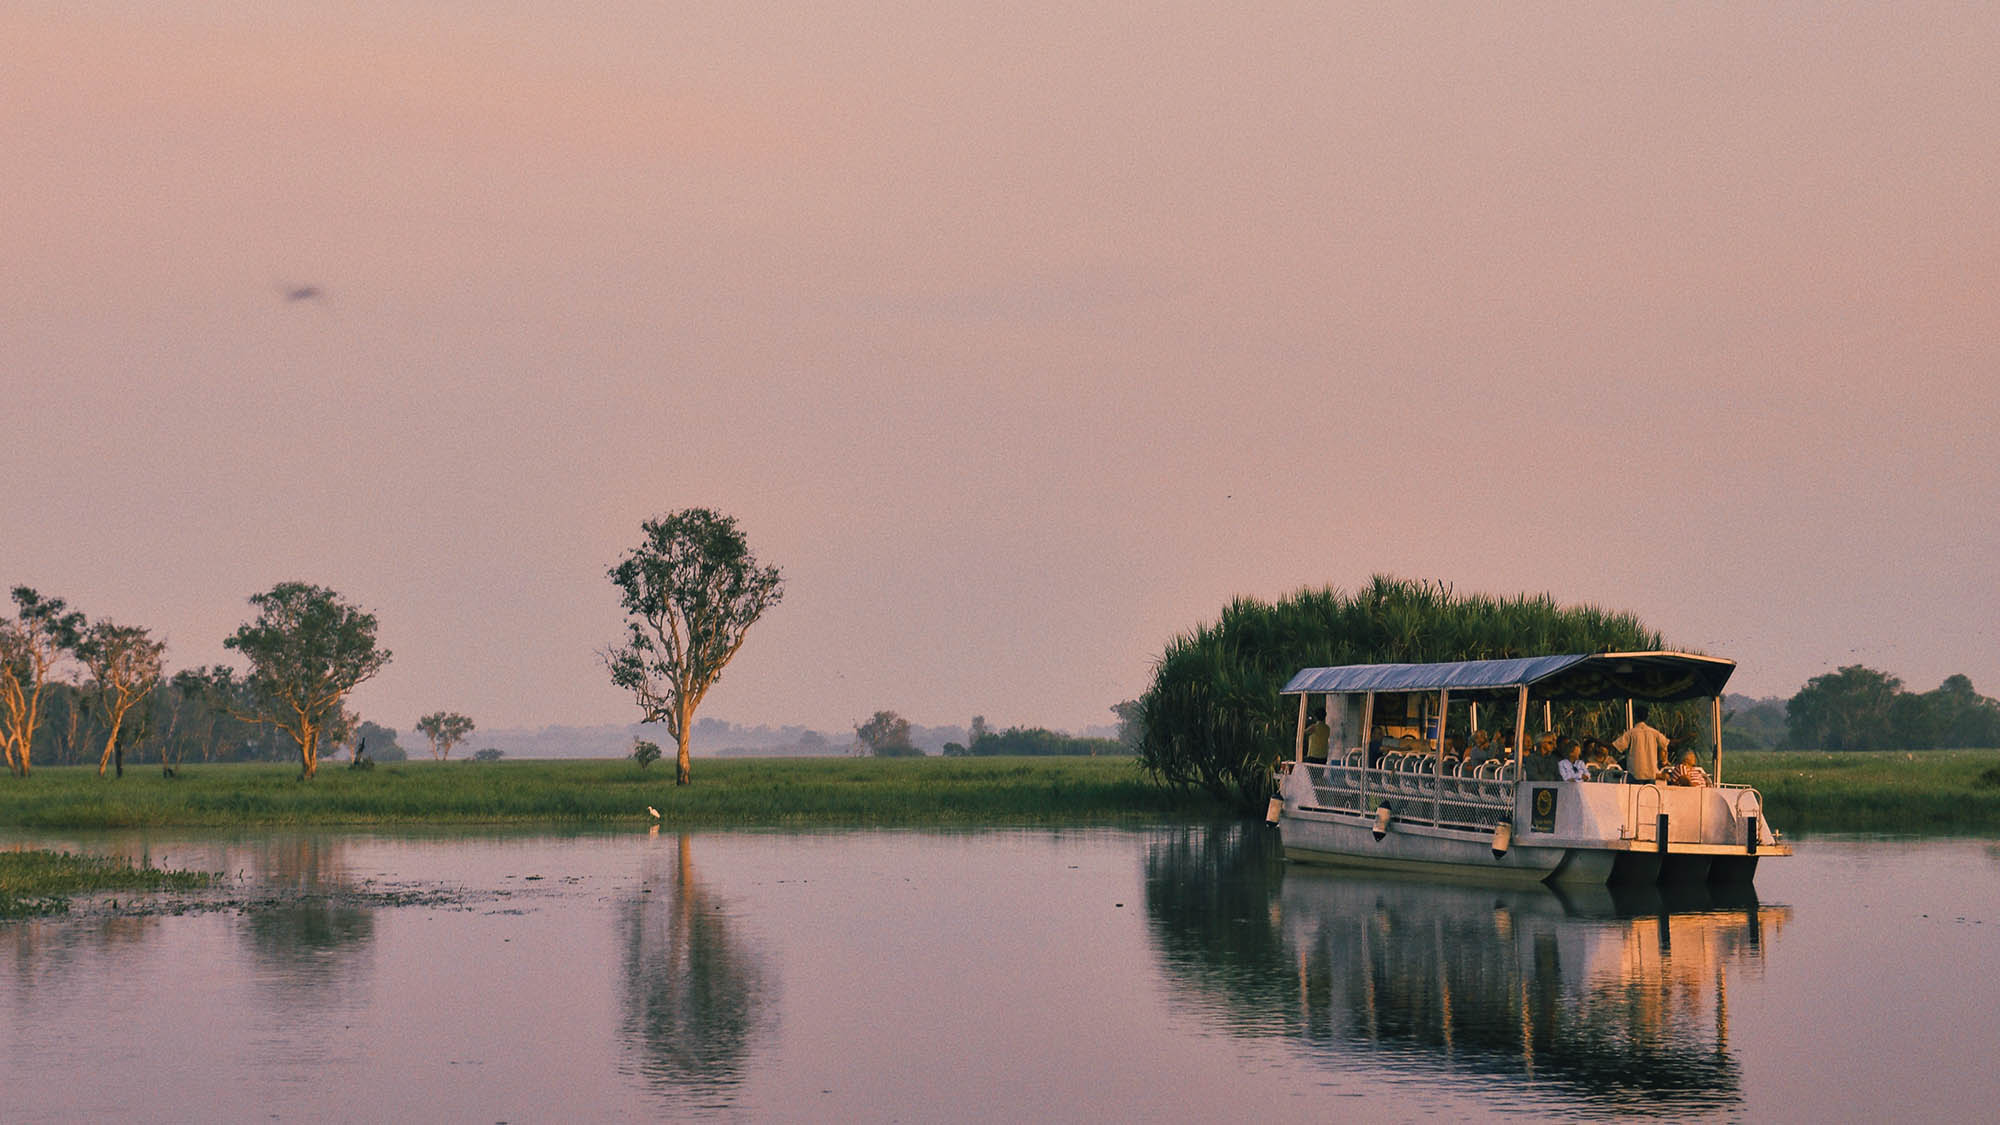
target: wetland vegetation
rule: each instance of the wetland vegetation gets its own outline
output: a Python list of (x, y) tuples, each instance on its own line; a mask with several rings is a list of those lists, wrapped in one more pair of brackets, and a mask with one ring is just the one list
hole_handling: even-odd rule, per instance
[(1106, 824), (1212, 814), (1222, 810), (1203, 796), (1166, 790), (1147, 781), (1130, 758), (924, 758), (704, 759), (701, 786), (674, 786), (672, 777), (625, 760), (396, 763), (369, 770), (332, 769), (303, 784), (295, 766), (252, 763), (183, 767), (174, 778), (139, 772), (112, 783), (86, 767), (46, 768), (0, 789), (0, 826), (40, 830), (159, 827), (643, 824), (653, 822), (650, 806), (670, 828)]
[(88, 856), (38, 849), (0, 851), (0, 920), (66, 912), (70, 895), (102, 891), (129, 891), (192, 890), (207, 886), (214, 878), (208, 873), (162, 870), (110, 857)]
[(1989, 834), (2000, 832), (2000, 750), (1951, 749), (1889, 752), (1767, 751), (1725, 753), (1725, 781), (1754, 786), (1761, 792), (1770, 822), (1788, 834), (1836, 833)]
[[(239, 763), (184, 767), (175, 778), (140, 772), (109, 782), (88, 766), (48, 768), (0, 789), (0, 826), (31, 831), (155, 827), (641, 825), (653, 823), (652, 807), (665, 828), (792, 827), (925, 827), (1134, 823), (1235, 816), (1232, 804), (1199, 791), (1154, 785), (1131, 758), (1004, 757), (705, 759), (703, 785), (680, 787), (668, 775), (625, 760), (414, 761), (365, 770), (323, 770), (313, 782), (301, 783), (295, 765)], [(1760, 788), (1772, 823), (1789, 834), (1841, 832), (1987, 833), (2000, 831), (2000, 750), (1936, 750), (1903, 752), (1736, 751), (1725, 754), (1725, 780)]]

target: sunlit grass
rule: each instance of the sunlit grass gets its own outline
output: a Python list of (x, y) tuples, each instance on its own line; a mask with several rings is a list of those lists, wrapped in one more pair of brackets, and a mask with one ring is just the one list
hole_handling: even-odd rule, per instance
[[(100, 779), (91, 767), (42, 768), (25, 780), (0, 776), (0, 827), (38, 830), (147, 827), (584, 825), (653, 823), (646, 807), (657, 807), (667, 828), (960, 826), (1133, 823), (1228, 812), (1201, 794), (1179, 795), (1150, 783), (1129, 758), (1034, 758), (810, 759), (696, 759), (692, 786), (676, 789), (669, 762), (643, 770), (629, 760), (400, 763), (360, 772), (329, 764), (313, 782), (298, 781), (296, 765), (190, 765), (170, 780), (151, 770), (131, 771), (122, 780)], [(1943, 750), (1906, 753), (1731, 751), (1724, 758), (1726, 780), (1760, 788), (1770, 822), (1789, 834), (1823, 832), (2000, 833), (2000, 785), (1981, 780), (2000, 765), (2000, 751)]]
[(136, 867), (124, 860), (39, 850), (0, 851), (0, 919), (60, 913), (67, 909), (67, 896), (83, 893), (114, 890), (150, 891), (194, 889), (208, 885), (213, 876), (203, 873), (159, 870), (151, 867)]
[(1729, 751), (1724, 754), (1725, 781), (1755, 786), (1762, 792), (1769, 821), (1788, 833), (1835, 832), (1941, 833), (2000, 833), (2000, 785), (1989, 779), (1989, 772), (2000, 767), (2000, 750), (1933, 750), (1907, 752)]
[(669, 764), (643, 770), (630, 760), (396, 763), (361, 772), (328, 765), (313, 782), (298, 781), (296, 765), (188, 765), (174, 779), (136, 770), (117, 780), (102, 779), (89, 767), (39, 769), (28, 779), (0, 778), (0, 825), (32, 829), (342, 825), (615, 823), (652, 822), (647, 806), (657, 808), (668, 827), (936, 825), (1110, 823), (1216, 811), (1204, 798), (1176, 796), (1147, 782), (1130, 758), (974, 758), (695, 760), (692, 786), (676, 788)]

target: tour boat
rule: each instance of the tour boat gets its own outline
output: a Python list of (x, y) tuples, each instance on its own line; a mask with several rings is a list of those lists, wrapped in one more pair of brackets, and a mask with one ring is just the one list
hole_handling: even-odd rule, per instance
[[(1732, 661), (1676, 652), (1648, 651), (1437, 663), (1356, 665), (1299, 670), (1282, 691), (1297, 698), (1297, 733), (1291, 760), (1281, 762), (1271, 812), (1290, 860), (1512, 881), (1582, 884), (1676, 882), (1749, 883), (1760, 857), (1791, 854), (1790, 845), (1767, 823), (1757, 789), (1722, 783), (1721, 692), (1735, 666)], [(1704, 741), (1713, 765), (1710, 785), (1653, 783), (1633, 784), (1615, 770), (1600, 781), (1523, 780), (1531, 710), (1549, 731), (1558, 705), (1574, 723), (1615, 723), (1621, 701), (1623, 729), (1633, 729), (1635, 705), (1689, 704), (1707, 700)], [(1486, 727), (1509, 747), (1503, 760), (1475, 764), (1445, 760), (1446, 732), (1477, 732), (1482, 717), (1502, 719)], [(1308, 748), (1323, 706), (1328, 761), (1309, 760)]]

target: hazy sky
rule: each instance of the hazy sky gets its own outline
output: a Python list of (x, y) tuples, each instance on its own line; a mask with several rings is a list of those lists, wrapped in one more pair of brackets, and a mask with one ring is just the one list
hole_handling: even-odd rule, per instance
[(218, 661), (253, 592), (290, 578), (330, 585), (377, 614), (394, 663), (353, 698), (362, 715), (401, 728), (442, 707), (494, 728), (633, 718), (594, 654), (619, 634), (609, 568), (649, 516), (696, 504), (731, 512), (788, 586), (702, 710), (736, 722), (842, 727), (886, 707), (924, 723), (1092, 725), (1143, 688), (1162, 644), (1230, 600), (1389, 574), (1631, 609), (1674, 642), (1738, 659), (1737, 689), (1787, 695), (1812, 675), (1861, 660), (1927, 689), (1954, 671), (2000, 695), (2000, 9), (1988, 4), (990, 3), (142, 3), (12, 0), (0, 16), (0, 577), (167, 636), (173, 667)]

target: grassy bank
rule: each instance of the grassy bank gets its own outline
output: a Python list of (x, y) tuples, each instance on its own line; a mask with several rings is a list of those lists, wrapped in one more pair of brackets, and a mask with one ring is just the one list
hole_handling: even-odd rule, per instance
[(1788, 834), (1823, 832), (1953, 833), (2000, 834), (2000, 786), (1983, 780), (1983, 774), (2000, 767), (2000, 750), (1935, 750), (1906, 752), (1733, 751), (1724, 755), (1725, 781), (1753, 786), (1762, 792), (1769, 821)]
[[(648, 824), (648, 805), (660, 810), (665, 827), (970, 826), (1012, 824), (1107, 824), (1227, 813), (1203, 795), (1179, 797), (1145, 781), (1130, 758), (697, 759), (694, 785), (676, 790), (667, 763), (643, 771), (625, 760), (402, 763), (359, 772), (332, 765), (310, 784), (297, 781), (295, 765), (189, 766), (174, 780), (144, 769), (119, 780), (99, 779), (92, 767), (43, 768), (26, 780), (0, 777), (0, 828), (65, 829), (160, 827)], [(1724, 757), (1727, 781), (1759, 787), (1771, 822), (1790, 835), (1821, 832), (2000, 833), (2000, 785), (1982, 783), (1982, 775), (2000, 765), (2000, 751), (1949, 750), (1906, 753), (1732, 752)]]
[(642, 770), (630, 761), (411, 762), (358, 771), (330, 765), (312, 782), (299, 782), (296, 765), (192, 765), (170, 780), (153, 771), (131, 771), (121, 780), (100, 779), (89, 767), (39, 769), (27, 780), (0, 777), (0, 827), (51, 829), (167, 827), (652, 823), (647, 806), (657, 807), (668, 827), (938, 825), (1113, 823), (1215, 811), (1203, 798), (1180, 799), (1146, 782), (1130, 758), (1043, 758), (696, 760), (693, 785), (676, 790), (670, 763)]
[(0, 919), (44, 915), (66, 911), (70, 895), (102, 891), (126, 891), (190, 890), (208, 885), (213, 877), (205, 873), (170, 871), (135, 866), (123, 860), (40, 850), (0, 851)]

